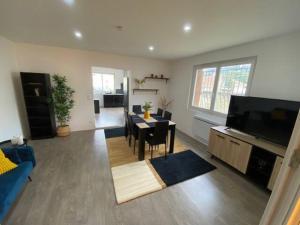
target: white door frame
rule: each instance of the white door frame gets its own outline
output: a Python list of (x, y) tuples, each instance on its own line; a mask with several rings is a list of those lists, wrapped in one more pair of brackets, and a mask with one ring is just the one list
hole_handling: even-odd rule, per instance
[(286, 225), (291, 214), (299, 197), (300, 189), (300, 168), (299, 164), (296, 159), (300, 156), (300, 113), (299, 113), (296, 121), (292, 136), (285, 155), (282, 167), (280, 171), (277, 179), (275, 183), (274, 188), (260, 223), (260, 225)]

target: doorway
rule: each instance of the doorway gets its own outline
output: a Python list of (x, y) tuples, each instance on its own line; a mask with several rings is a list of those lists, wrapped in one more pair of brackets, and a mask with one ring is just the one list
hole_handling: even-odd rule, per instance
[(125, 122), (124, 117), (124, 109), (127, 97), (127, 91), (126, 86), (124, 89), (124, 83), (125, 71), (119, 69), (100, 67), (92, 67), (93, 93), (94, 104), (95, 120), (95, 127), (98, 129), (110, 128), (119, 127), (123, 127)]

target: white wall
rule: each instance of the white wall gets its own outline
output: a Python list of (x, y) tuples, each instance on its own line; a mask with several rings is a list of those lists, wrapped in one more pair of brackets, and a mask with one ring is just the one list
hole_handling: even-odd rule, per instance
[(18, 103), (20, 96), (20, 87), (18, 81), (19, 74), (18, 73), (16, 60), (15, 49), (15, 44), (8, 40), (3, 38), (0, 35), (0, 141), (10, 139), (14, 136), (23, 134), (21, 120), (22, 116), (19, 112)]
[(190, 89), (193, 70), (193, 66), (201, 64), (246, 57), (257, 56), (257, 63), (250, 93), (251, 96), (275, 98), (300, 101), (300, 88), (299, 90), (300, 78), (299, 66), (300, 64), (300, 31), (282, 36), (258, 41), (242, 45), (202, 54), (172, 62), (172, 76), (169, 87), (169, 95), (174, 101), (171, 107), (173, 113), (173, 117), (177, 124), (177, 128), (191, 136), (207, 143), (210, 124), (194, 119), (195, 114), (201, 117), (215, 122), (221, 124), (225, 124), (225, 118), (216, 117), (208, 114), (191, 111), (188, 107)]
[[(159, 74), (170, 75), (170, 66), (169, 62), (158, 60), (124, 56), (111, 54), (105, 54), (97, 52), (85, 51), (62, 48), (42, 46), (29, 44), (17, 43), (16, 46), (18, 62), (20, 71), (29, 72), (41, 72), (53, 74), (58, 73), (67, 77), (69, 83), (75, 90), (75, 105), (72, 111), (72, 117), (70, 124), (72, 131), (91, 129), (95, 127), (93, 107), (92, 77), (91, 72), (92, 66), (101, 67), (107, 67), (131, 71), (131, 86), (134, 86), (133, 77), (141, 78), (152, 73)], [(156, 109), (161, 94), (166, 96), (167, 92), (165, 84), (161, 83), (152, 83), (150, 82), (146, 84), (149, 88), (154, 86), (160, 89), (159, 95), (149, 94), (139, 94), (133, 95), (130, 89), (130, 105), (135, 104), (142, 104), (146, 101), (152, 101)]]

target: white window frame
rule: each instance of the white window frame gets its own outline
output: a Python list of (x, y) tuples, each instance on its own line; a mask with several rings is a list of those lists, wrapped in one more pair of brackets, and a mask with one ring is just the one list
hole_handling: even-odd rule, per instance
[[(246, 91), (245, 96), (249, 96), (252, 84), (255, 69), (256, 65), (257, 58), (258, 57), (254, 56), (252, 57), (242, 58), (230, 60), (216, 62), (210, 63), (205, 64), (195, 65), (193, 69), (193, 74), (192, 78), (190, 91), (189, 108), (194, 111), (206, 112), (207, 113), (214, 114), (220, 116), (225, 117), (228, 115), (227, 114), (215, 111), (214, 112), (214, 108), (216, 97), (216, 93), (217, 91), (220, 74), (220, 68), (226, 66), (231, 66), (241, 64), (250, 64), (252, 65), (248, 79)], [(216, 75), (213, 88), (212, 97), (210, 108), (210, 109), (201, 108), (199, 107), (193, 106), (193, 101), (194, 95), (195, 83), (197, 71), (198, 70), (205, 68), (213, 68), (215, 67), (216, 69)]]

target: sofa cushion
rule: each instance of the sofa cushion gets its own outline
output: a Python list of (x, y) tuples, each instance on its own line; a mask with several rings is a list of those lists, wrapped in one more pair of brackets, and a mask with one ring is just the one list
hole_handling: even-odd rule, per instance
[(6, 157), (0, 148), (0, 175), (5, 173), (17, 167), (18, 166), (14, 163), (9, 160), (11, 159), (6, 158)]
[(6, 214), (9, 210), (13, 203), (16, 199), (18, 195), (21, 191), (24, 185), (27, 181), (27, 179), (31, 172), (33, 168), (32, 162), (26, 162), (22, 163), (18, 165), (18, 167), (4, 174), (0, 175), (0, 224)]

